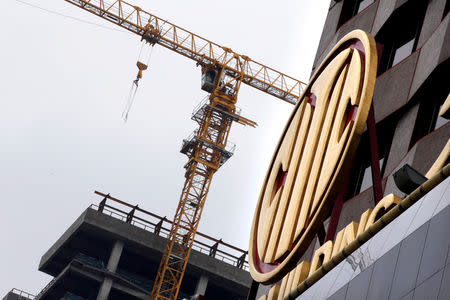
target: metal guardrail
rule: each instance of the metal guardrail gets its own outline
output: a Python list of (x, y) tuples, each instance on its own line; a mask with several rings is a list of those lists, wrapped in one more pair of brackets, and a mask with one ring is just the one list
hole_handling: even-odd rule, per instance
[(37, 300), (38, 300), (42, 297), (41, 296), (45, 294), (52, 284), (56, 281), (57, 277), (55, 277), (39, 292), (40, 293), (36, 295), (34, 299)]
[[(151, 232), (157, 235), (167, 238), (170, 232), (172, 221), (166, 218), (155, 214), (140, 208), (136, 204), (135, 206), (106, 194), (96, 191), (94, 193), (105, 198), (98, 205), (92, 204), (90, 207), (105, 214), (135, 226)], [(200, 232), (197, 232), (192, 248), (200, 252), (237, 267), (248, 271), (249, 269), (246, 259), (247, 253), (249, 252), (222, 241), (222, 239), (216, 239)], [(108, 199), (132, 210), (127, 211), (107, 204)]]
[(35, 299), (36, 296), (27, 292), (21, 290), (16, 288), (14, 288), (9, 292), (12, 293), (13, 293), (19, 296), (19, 299), (31, 299), (31, 300)]

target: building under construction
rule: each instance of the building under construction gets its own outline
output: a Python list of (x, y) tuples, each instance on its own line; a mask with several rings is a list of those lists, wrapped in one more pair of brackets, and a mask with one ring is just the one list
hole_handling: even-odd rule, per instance
[[(98, 205), (94, 204), (87, 208), (41, 258), (39, 270), (54, 277), (36, 296), (14, 289), (3, 300), (28, 299), (70, 299), (74, 300), (89, 299), (149, 299), (172, 221), (108, 195), (96, 192), (101, 197)], [(217, 239), (210, 237), (199, 232), (195, 241), (178, 299), (237, 299), (246, 299), (251, 283), (245, 251)]]

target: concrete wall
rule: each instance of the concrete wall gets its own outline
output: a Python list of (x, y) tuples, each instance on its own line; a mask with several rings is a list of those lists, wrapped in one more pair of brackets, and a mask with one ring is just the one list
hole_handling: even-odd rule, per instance
[[(39, 270), (54, 276), (58, 275), (80, 251), (93, 257), (98, 257), (99, 246), (94, 244), (105, 245), (107, 254), (103, 260), (106, 265), (109, 255), (115, 241), (120, 240), (124, 245), (123, 259), (127, 259), (127, 264), (132, 266), (146, 265), (148, 269), (156, 270), (158, 266), (166, 243), (166, 239), (151, 232), (124, 222), (90, 208), (85, 211), (41, 258)], [(235, 291), (241, 294), (246, 294), (251, 284), (251, 278), (248, 272), (200, 252), (192, 250), (185, 277), (199, 278), (201, 274), (206, 275), (211, 283), (230, 291)], [(153, 274), (149, 279), (154, 280)]]

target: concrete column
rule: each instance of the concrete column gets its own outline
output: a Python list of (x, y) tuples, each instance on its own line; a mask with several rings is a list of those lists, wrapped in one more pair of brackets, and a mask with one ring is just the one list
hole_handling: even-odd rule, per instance
[(205, 295), (208, 282), (208, 277), (202, 274), (198, 281), (195, 291), (194, 295), (200, 295), (204, 296)]
[[(110, 255), (107, 266), (107, 270), (110, 272), (116, 272), (119, 261), (123, 250), (124, 244), (122, 241), (116, 241), (113, 246)], [(106, 277), (105, 277), (101, 285), (96, 299), (99, 300), (107, 300), (109, 296), (113, 282), (112, 278)]]
[(104, 278), (104, 279), (99, 290), (99, 292), (96, 299), (99, 300), (108, 300), (109, 294), (112, 286), (113, 280), (110, 278)]
[(122, 252), (124, 245), (125, 244), (121, 241), (116, 241), (114, 244), (110, 254), (109, 260), (107, 266), (107, 270), (111, 272), (115, 272), (117, 268)]

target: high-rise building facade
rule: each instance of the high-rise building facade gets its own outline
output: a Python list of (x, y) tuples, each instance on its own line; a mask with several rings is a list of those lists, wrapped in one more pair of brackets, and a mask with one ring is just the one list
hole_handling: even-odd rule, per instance
[(398, 195), (400, 199), (413, 199), (410, 207), (385, 224), (366, 241), (359, 242), (359, 246), (334, 263), (329, 263), (326, 268), (320, 268), (322, 274), (306, 274), (303, 281), (291, 283), (297, 279), (287, 278), (271, 284), (253, 283), (250, 299), (450, 299), (450, 205), (450, 181), (447, 169), (431, 188), (423, 188), (413, 195), (409, 192), (402, 192), (394, 179), (407, 164), (418, 172), (425, 186), (431, 182), (430, 178), (449, 163), (450, 143), (450, 125), (448, 112), (450, 85), (450, 0), (331, 0), (329, 9), (312, 70), (313, 74), (335, 45), (348, 33), (356, 29), (370, 33), (375, 39), (378, 57), (378, 67), (373, 97), (373, 126), (367, 125), (360, 141), (347, 183), (335, 201), (328, 217), (299, 261), (313, 261), (316, 251), (329, 240), (337, 240), (339, 232), (353, 222), (360, 222), (361, 216), (369, 209), (374, 209), (380, 199), (390, 194)]

